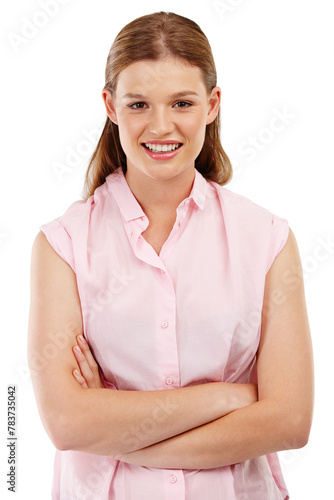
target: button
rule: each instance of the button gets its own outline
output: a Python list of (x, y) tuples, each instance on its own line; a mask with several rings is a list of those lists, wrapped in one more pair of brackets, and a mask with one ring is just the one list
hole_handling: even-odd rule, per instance
[(174, 383), (172, 382), (174, 382), (172, 378), (168, 377), (165, 381), (167, 385), (170, 385)]
[(161, 269), (161, 273), (164, 274), (165, 272), (165, 270), (163, 269)]
[(175, 475), (171, 475), (173, 476), (170, 476), (170, 482), (173, 483), (177, 482), (177, 477)]
[(178, 224), (180, 228), (183, 224), (185, 222), (182, 220), (180, 220)]
[(167, 328), (169, 325), (170, 324), (166, 321), (164, 321), (161, 325), (162, 328)]
[(190, 203), (190, 201), (188, 198), (185, 202), (185, 204), (187, 207)]

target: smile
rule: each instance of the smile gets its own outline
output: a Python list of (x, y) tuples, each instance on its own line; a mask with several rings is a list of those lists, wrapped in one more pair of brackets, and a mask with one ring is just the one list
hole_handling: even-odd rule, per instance
[(154, 153), (161, 153), (170, 152), (175, 150), (182, 146), (182, 144), (181, 143), (167, 144), (144, 143), (144, 147)]
[(179, 154), (180, 151), (182, 151), (183, 143), (168, 143), (170, 144), (164, 143), (160, 144), (156, 143), (142, 143), (143, 149), (146, 154), (151, 160), (160, 161), (167, 161), (172, 159)]

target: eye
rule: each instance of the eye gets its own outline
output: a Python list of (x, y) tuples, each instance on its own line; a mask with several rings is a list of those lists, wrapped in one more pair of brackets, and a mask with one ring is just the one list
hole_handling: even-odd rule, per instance
[(175, 105), (176, 107), (181, 108), (185, 108), (193, 105), (192, 104), (191, 102), (183, 101), (178, 101)]
[(146, 104), (143, 102), (138, 102), (130, 104), (129, 103), (129, 108), (134, 109), (143, 109), (143, 108)]

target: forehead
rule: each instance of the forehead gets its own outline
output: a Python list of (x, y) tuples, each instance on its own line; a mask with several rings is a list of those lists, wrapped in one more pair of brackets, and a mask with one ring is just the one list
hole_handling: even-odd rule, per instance
[(205, 91), (205, 87), (202, 73), (199, 67), (190, 65), (185, 61), (169, 58), (155, 61), (151, 60), (143, 60), (132, 63), (119, 73), (117, 84), (116, 93), (120, 99), (128, 92), (146, 95), (158, 90), (160, 94), (165, 91), (170, 94), (176, 91), (182, 90), (184, 88), (191, 89), (195, 91)]

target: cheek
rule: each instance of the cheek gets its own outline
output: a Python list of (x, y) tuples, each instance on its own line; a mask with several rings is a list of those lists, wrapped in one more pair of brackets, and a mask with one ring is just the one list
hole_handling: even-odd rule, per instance
[(206, 121), (205, 116), (201, 114), (197, 115), (189, 115), (184, 123), (184, 129), (188, 136), (192, 141), (200, 142), (202, 143), (204, 139), (205, 135), (206, 127)]
[(132, 115), (126, 115), (121, 117), (120, 118), (118, 123), (119, 129), (119, 133), (120, 139), (122, 146), (133, 142), (137, 142), (141, 134), (142, 128), (141, 120), (137, 120), (139, 118)]

